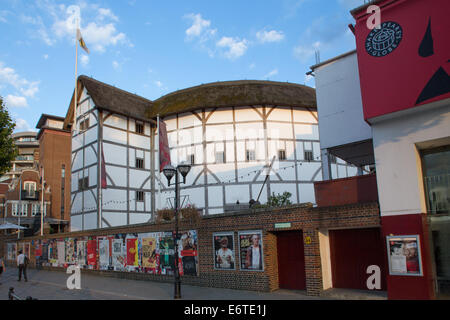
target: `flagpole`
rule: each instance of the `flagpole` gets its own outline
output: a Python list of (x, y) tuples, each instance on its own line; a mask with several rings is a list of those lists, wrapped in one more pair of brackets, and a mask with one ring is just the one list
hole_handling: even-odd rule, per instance
[(76, 120), (77, 99), (78, 101), (77, 94), (77, 71), (78, 51), (78, 36), (79, 24), (79, 20), (77, 16), (76, 23), (76, 40), (75, 45), (76, 49), (75, 60), (75, 82), (74, 101), (74, 110), (73, 114), (74, 118), (73, 125), (73, 133), (77, 132), (76, 131), (76, 126), (77, 118)]
[(161, 170), (160, 166), (161, 162), (160, 155), (161, 157), (160, 142), (160, 118), (158, 113), (157, 118), (157, 137), (158, 157), (158, 180), (159, 178), (158, 185), (158, 208), (156, 209), (162, 209), (161, 190)]

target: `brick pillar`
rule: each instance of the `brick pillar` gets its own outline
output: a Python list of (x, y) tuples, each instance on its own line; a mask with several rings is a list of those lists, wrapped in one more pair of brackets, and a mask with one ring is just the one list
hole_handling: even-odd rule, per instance
[(312, 296), (318, 296), (322, 293), (323, 287), (322, 274), (321, 263), (320, 250), (319, 237), (318, 230), (314, 229), (304, 229), (303, 233), (305, 261), (306, 285), (306, 289), (307, 295)]

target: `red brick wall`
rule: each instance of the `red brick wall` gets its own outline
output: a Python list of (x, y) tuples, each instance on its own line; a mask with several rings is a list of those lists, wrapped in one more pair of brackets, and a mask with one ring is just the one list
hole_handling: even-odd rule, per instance
[(330, 206), (337, 206), (349, 204), (369, 202), (374, 202), (378, 201), (378, 196), (376, 176), (374, 173), (369, 175), (358, 176), (347, 178), (315, 182), (314, 185), (316, 202), (319, 207)]
[[(268, 210), (260, 209), (254, 212), (227, 214), (204, 217), (197, 223), (186, 221), (180, 221), (180, 230), (196, 229), (198, 233), (199, 276), (182, 276), (182, 282), (186, 284), (215, 287), (262, 291), (272, 291), (278, 289), (277, 233), (283, 231), (302, 230), (304, 239), (309, 236), (311, 243), (304, 242), (307, 295), (319, 295), (322, 291), (322, 275), (318, 228), (343, 228), (380, 227), (379, 209), (377, 203), (364, 204), (327, 208), (296, 207)], [(237, 263), (236, 270), (214, 270), (213, 233), (230, 231), (234, 233), (235, 260), (239, 262), (239, 254), (238, 231), (261, 230), (263, 235), (264, 272), (241, 271)], [(57, 235), (45, 235), (43, 239), (109, 235), (120, 233), (134, 233), (164, 231), (174, 231), (174, 223), (168, 223), (139, 225), (131, 227), (121, 227), (81, 232), (66, 233)], [(87, 271), (109, 276), (162, 281), (173, 281), (173, 276), (168, 276), (106, 271)], [(286, 229), (275, 229), (275, 223), (291, 223), (291, 227)], [(41, 239), (41, 237), (26, 238), (26, 241)], [(34, 250), (31, 255), (33, 260), (34, 256)]]

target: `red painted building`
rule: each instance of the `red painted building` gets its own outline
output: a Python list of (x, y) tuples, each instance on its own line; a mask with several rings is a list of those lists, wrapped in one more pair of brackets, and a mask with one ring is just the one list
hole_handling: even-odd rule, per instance
[[(355, 30), (358, 63), (364, 119), (372, 128), (374, 153), (383, 236), (385, 240), (388, 267), (387, 286), (389, 299), (423, 299), (446, 298), (450, 296), (450, 79), (450, 43), (449, 39), (450, 23), (450, 0), (380, 0), (355, 9), (352, 14), (356, 21)], [(380, 28), (369, 28), (375, 16), (372, 5), (376, 5), (380, 10)]]

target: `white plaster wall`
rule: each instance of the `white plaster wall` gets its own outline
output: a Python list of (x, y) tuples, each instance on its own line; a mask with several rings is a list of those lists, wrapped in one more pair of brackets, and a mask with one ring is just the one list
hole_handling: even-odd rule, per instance
[(82, 231), (83, 226), (82, 223), (82, 217), (81, 215), (77, 215), (75, 216), (71, 216), (70, 221), (70, 230), (71, 232)]
[(381, 216), (408, 214), (417, 214), (426, 212), (426, 207), (423, 191), (423, 185), (421, 173), (421, 163), (416, 144), (438, 139), (450, 137), (450, 99), (446, 99), (444, 106), (437, 108), (426, 106), (421, 106), (421, 112), (373, 124), (373, 139), (377, 172), (377, 179)]
[[(103, 211), (102, 213), (102, 217), (108, 222), (111, 227), (127, 225), (127, 217), (126, 213), (122, 213), (112, 212)], [(104, 228), (109, 226), (103, 221), (102, 222), (102, 227)]]
[(96, 229), (98, 225), (97, 214), (95, 213), (90, 213), (88, 214), (84, 214), (84, 221), (83, 230), (87, 230)]
[(314, 71), (315, 75), (316, 92), (320, 127), (321, 145), (322, 149), (364, 140), (371, 139), (372, 135), (370, 126), (364, 121), (357, 58), (356, 51), (354, 53), (320, 67)]
[(103, 152), (106, 164), (107, 163), (127, 166), (126, 165), (126, 159), (127, 161), (126, 154), (126, 147), (107, 143), (108, 142), (103, 142)]

